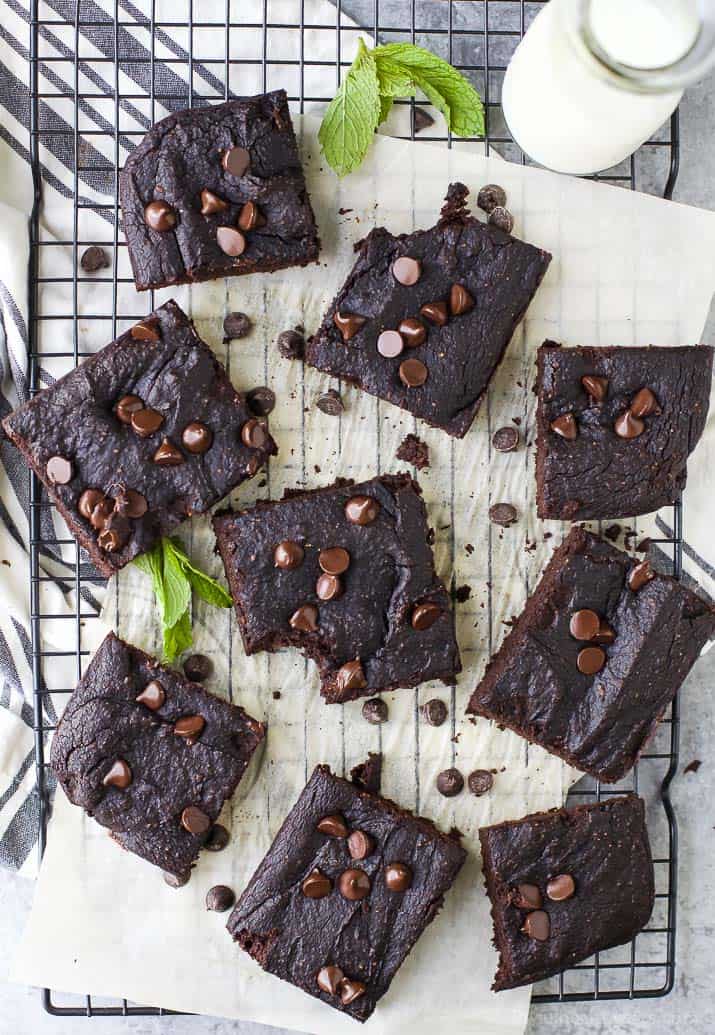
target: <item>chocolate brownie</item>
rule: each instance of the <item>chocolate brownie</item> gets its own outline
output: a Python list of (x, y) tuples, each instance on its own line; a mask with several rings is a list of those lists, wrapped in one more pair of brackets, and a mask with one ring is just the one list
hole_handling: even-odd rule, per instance
[(248, 715), (243, 709), (213, 695), (110, 633), (104, 640), (67, 705), (54, 736), (51, 753), (52, 768), (70, 801), (109, 829), (115, 842), (182, 880), (186, 878), (226, 800), (232, 796), (265, 732), (265, 726)]
[(328, 312), (319, 331), (307, 344), (305, 358), (310, 365), (354, 383), (366, 391), (400, 407), (459, 438), (468, 431), (490, 381), (549, 264), (551, 255), (469, 215), (466, 205), (467, 187), (452, 183), (438, 223), (430, 229), (397, 236), (382, 228), (373, 230), (358, 247), (358, 260)]
[(496, 721), (602, 781), (615, 782), (630, 770), (654, 732), (658, 722), (715, 628), (715, 608), (672, 578), (654, 572), (647, 560), (640, 563), (577, 525), (554, 554), (533, 594), (471, 697), (467, 711)]
[(479, 830), (486, 886), (494, 925), (494, 942), (500, 955), (493, 987), (496, 992), (548, 978), (598, 952), (630, 941), (648, 922), (654, 905), (654, 875), (643, 800), (631, 793), (594, 804), (538, 813)]
[(258, 96), (237, 98), (220, 105), (185, 110), (168, 116), (153, 127), (128, 158), (120, 177), (120, 192), (125, 233), (137, 290), (304, 265), (318, 260), (319, 246), (316, 225), (307, 190), (284, 89)]
[(247, 510), (217, 515), (213, 523), (247, 654), (289, 646), (298, 647), (319, 666), (322, 694), (329, 703), (342, 702), (375, 692), (413, 686), (432, 678), (452, 683), (461, 666), (448, 593), (435, 571), (425, 507), (417, 484), (407, 475), (381, 476), (357, 485), (342, 480), (325, 489), (294, 493), (279, 501), (262, 502)]
[(612, 519), (649, 513), (674, 502), (686, 484), (687, 460), (703, 433), (708, 413), (714, 349), (706, 346), (676, 347), (647, 347), (563, 348), (549, 341), (538, 351), (537, 464), (537, 505), (539, 517), (558, 519)]
[(365, 1021), (388, 989), (393, 977), (424, 930), (437, 914), (466, 857), (457, 834), (443, 835), (430, 821), (414, 815), (390, 801), (333, 775), (326, 765), (318, 765), (231, 914), (227, 927), (234, 940), (266, 970), (360, 1021)]
[(182, 310), (172, 300), (6, 418), (1, 425), (43, 483), (68, 526), (103, 576), (109, 577), (192, 514), (205, 512), (237, 485), (253, 475), (277, 449), (263, 424), (257, 421), (209, 347), (198, 336)]

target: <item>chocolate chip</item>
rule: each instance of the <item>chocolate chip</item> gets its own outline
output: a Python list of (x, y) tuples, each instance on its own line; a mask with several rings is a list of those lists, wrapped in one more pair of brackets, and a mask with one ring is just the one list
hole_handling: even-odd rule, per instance
[(414, 126), (415, 134), (434, 125), (434, 118), (429, 113), (419, 106), (414, 106)]
[(474, 299), (470, 293), (463, 285), (457, 283), (452, 285), (450, 292), (450, 309), (452, 316), (457, 316), (465, 314), (471, 310), (475, 304)]
[(575, 891), (575, 883), (573, 877), (568, 874), (561, 874), (551, 879), (547, 884), (546, 891), (548, 898), (554, 901), (562, 901), (572, 897)]
[(592, 375), (586, 375), (581, 378), (582, 386), (589, 396), (596, 402), (602, 402), (606, 397), (608, 388), (609, 380), (604, 377)]
[(206, 216), (215, 214), (226, 210), (230, 207), (227, 202), (206, 188), (201, 191), (201, 214)]
[(519, 442), (519, 433), (517, 427), (505, 426), (495, 431), (492, 437), (492, 444), (494, 449), (499, 452), (510, 452), (517, 449)]
[(464, 784), (464, 780), (462, 774), (455, 768), (450, 768), (439, 773), (437, 778), (436, 785), (438, 790), (443, 796), (448, 797), (456, 796), (462, 791)]
[(491, 790), (494, 782), (493, 774), (489, 770), (478, 769), (469, 774), (467, 781), (469, 791), (476, 796), (481, 796)]
[(235, 339), (240, 339), (248, 335), (252, 328), (252, 321), (245, 313), (239, 312), (232, 312), (225, 317), (223, 322), (224, 336), (224, 344)]
[(275, 407), (276, 399), (275, 393), (269, 388), (265, 386), (261, 386), (251, 390), (247, 393), (246, 400), (248, 406), (252, 413), (260, 417), (268, 416), (272, 412)]
[(294, 330), (288, 330), (283, 332), (278, 336), (277, 343), (279, 351), (282, 357), (288, 359), (298, 359), (303, 358), (305, 347), (305, 339), (303, 335)]
[(367, 873), (361, 869), (355, 868), (349, 868), (340, 875), (338, 882), (338, 888), (342, 896), (350, 901), (359, 901), (363, 899), (370, 893), (371, 887), (370, 879)]
[(332, 884), (329, 878), (322, 874), (319, 869), (314, 868), (302, 882), (301, 889), (304, 896), (313, 899), (320, 899), (328, 896), (332, 890)]
[(649, 388), (641, 388), (632, 400), (629, 408), (632, 415), (636, 418), (641, 418), (662, 412), (655, 396)]
[(161, 426), (164, 420), (163, 416), (157, 411), (149, 407), (145, 407), (132, 413), (130, 417), (130, 423), (132, 428), (140, 437), (145, 438), (149, 437), (155, 433)]
[(331, 814), (321, 819), (315, 828), (320, 832), (329, 836), (337, 838), (347, 838), (348, 834), (348, 828), (342, 815), (338, 814)]
[(107, 552), (115, 552), (121, 549), (128, 540), (130, 532), (130, 527), (127, 518), (115, 512), (108, 516), (103, 527), (98, 536), (98, 546)]
[(211, 676), (213, 669), (213, 664), (210, 658), (205, 655), (196, 653), (189, 656), (183, 661), (183, 669), (186, 676), (189, 680), (196, 682), (203, 682)]
[(354, 659), (341, 666), (337, 673), (336, 680), (336, 685), (339, 692), (356, 689), (363, 689), (368, 685), (360, 659)]
[(217, 242), (222, 251), (230, 257), (238, 257), (242, 255), (246, 247), (246, 239), (241, 231), (235, 228), (222, 226), (217, 229)]
[(376, 520), (380, 510), (380, 503), (372, 497), (364, 495), (350, 497), (345, 505), (345, 514), (348, 521), (359, 526), (364, 526), (370, 524)]
[(207, 839), (203, 847), (209, 851), (214, 852), (222, 851), (228, 845), (230, 838), (230, 834), (226, 827), (217, 823), (212, 826)]
[(223, 153), (222, 160), (222, 165), (225, 171), (235, 177), (242, 177), (246, 172), (250, 165), (250, 153), (245, 148), (238, 146), (234, 146)]
[(522, 883), (517, 886), (516, 893), (514, 897), (514, 905), (521, 909), (528, 910), (537, 910), (541, 908), (542, 904), (542, 896), (540, 890), (536, 885), (528, 883)]
[(434, 727), (439, 727), (446, 721), (448, 714), (448, 709), (445, 703), (440, 699), (431, 699), (424, 704), (420, 710), (422, 717), (427, 724)]
[(395, 279), (404, 286), (413, 286), (418, 282), (421, 276), (421, 264), (419, 260), (407, 256), (403, 256), (396, 259), (392, 266), (392, 272)]
[(206, 896), (206, 910), (221, 913), (225, 912), (233, 906), (235, 902), (235, 895), (231, 888), (224, 885), (216, 885), (209, 890)]
[(184, 457), (180, 450), (165, 436), (160, 445), (155, 452), (153, 456), (153, 461), (160, 466), (177, 466), (184, 463)]
[(427, 331), (424, 325), (419, 319), (410, 317), (403, 320), (398, 327), (398, 332), (401, 336), (406, 347), (412, 348), (417, 347), (423, 344), (427, 337)]
[(550, 429), (564, 439), (571, 441), (576, 439), (578, 432), (576, 421), (573, 413), (568, 413), (562, 415), (550, 422)]
[(239, 228), (244, 231), (249, 232), (261, 226), (265, 225), (265, 219), (257, 205), (252, 201), (248, 201), (243, 206), (239, 215), (238, 222)]
[(603, 618), (600, 622), (598, 632), (594, 638), (595, 642), (600, 644), (609, 645), (615, 641), (616, 635), (615, 631)]
[(506, 205), (507, 197), (505, 190), (500, 186), (495, 184), (488, 184), (481, 188), (477, 197), (477, 203), (478, 207), (488, 214), (498, 207), (503, 207)]
[(105, 528), (108, 519), (114, 511), (114, 501), (110, 498), (105, 496), (95, 504), (89, 519), (90, 523), (95, 530), (100, 531)]
[(241, 434), (241, 439), (244, 445), (250, 448), (263, 449), (267, 446), (269, 437), (265, 427), (259, 420), (252, 418), (242, 425)]
[(509, 210), (502, 206), (496, 206), (490, 213), (488, 217), (488, 223), (508, 234), (512, 233), (514, 226), (514, 219)]
[(325, 414), (331, 416), (338, 416), (344, 411), (344, 407), (340, 393), (333, 389), (329, 389), (318, 397), (316, 401), (316, 405), (319, 410)]
[(362, 707), (362, 715), (365, 720), (372, 724), (378, 725), (388, 721), (389, 715), (388, 707), (386, 702), (379, 698), (373, 698), (365, 701)]
[(117, 512), (131, 519), (139, 519), (148, 511), (148, 503), (145, 497), (137, 491), (130, 488), (127, 488), (120, 491), (115, 500), (115, 508)]
[(571, 617), (569, 627), (571, 636), (580, 641), (589, 641), (594, 640), (599, 631), (601, 623), (600, 619), (597, 613), (590, 609), (582, 609), (573, 613)]
[(115, 409), (115, 413), (119, 421), (127, 425), (131, 424), (132, 415), (144, 409), (144, 403), (137, 395), (124, 395), (117, 403)]
[(159, 322), (155, 319), (148, 319), (139, 322), (130, 329), (130, 336), (133, 340), (144, 341), (156, 341), (160, 340)]
[(177, 218), (176, 213), (172, 207), (166, 202), (161, 200), (154, 200), (147, 205), (144, 211), (144, 218), (147, 226), (157, 232), (163, 233), (171, 230), (176, 226)]
[(113, 786), (119, 789), (126, 789), (132, 782), (132, 773), (128, 764), (123, 759), (117, 759), (112, 765), (102, 780), (104, 786)]
[(80, 265), (84, 272), (93, 273), (99, 270), (110, 266), (110, 260), (104, 249), (98, 246), (91, 246), (82, 253), (80, 260)]
[(177, 889), (186, 885), (190, 878), (190, 872), (183, 874), (177, 875), (164, 870), (163, 875), (164, 882), (170, 887)]
[(444, 326), (448, 321), (448, 312), (446, 302), (431, 302), (423, 305), (420, 310), (420, 314), (434, 324), (440, 326)]
[(640, 436), (646, 428), (643, 421), (627, 410), (618, 417), (614, 423), (614, 432), (621, 438), (627, 440), (631, 440)]
[(191, 805), (183, 809), (181, 816), (181, 823), (185, 830), (191, 834), (198, 835), (205, 834), (209, 829), (211, 825), (210, 819), (202, 810), (195, 806)]
[(442, 614), (442, 610), (437, 604), (430, 602), (425, 602), (416, 605), (412, 612), (410, 621), (413, 628), (419, 631), (425, 631), (433, 625)]
[(375, 846), (375, 841), (373, 837), (367, 833), (361, 830), (353, 830), (350, 834), (347, 841), (348, 852), (353, 860), (363, 860), (373, 853)]
[(366, 987), (364, 983), (354, 979), (344, 978), (340, 984), (340, 998), (343, 1005), (349, 1005), (365, 993)]
[(294, 541), (286, 540), (279, 543), (274, 549), (273, 557), (275, 567), (286, 570), (294, 570), (302, 564), (304, 557), (304, 551), (301, 545)]
[(342, 595), (343, 587), (339, 577), (323, 573), (318, 578), (316, 584), (316, 594), (321, 601), (328, 602), (337, 599)]
[(347, 571), (350, 565), (350, 555), (348, 551), (341, 547), (335, 547), (321, 550), (318, 557), (318, 562), (322, 571), (329, 575), (339, 575)]
[(206, 425), (201, 422), (195, 421), (187, 425), (182, 432), (182, 443), (188, 452), (195, 454), (203, 454), (210, 448), (213, 438), (213, 433)]
[(356, 314), (343, 313), (336, 309), (333, 319), (334, 324), (340, 332), (344, 342), (351, 340), (367, 322), (367, 318)]
[(401, 363), (399, 367), (399, 375), (400, 379), (405, 386), (409, 388), (421, 387), (426, 381), (428, 376), (427, 366), (419, 360), (414, 358), (408, 358)]
[(205, 727), (205, 719), (200, 715), (189, 715), (176, 720), (173, 727), (173, 731), (178, 737), (195, 739), (201, 734)]
[(540, 941), (545, 941), (549, 938), (550, 923), (548, 914), (540, 909), (527, 914), (522, 925), (521, 931), (526, 934), (532, 939)]
[(411, 887), (413, 878), (412, 870), (405, 864), (401, 862), (392, 862), (386, 866), (384, 874), (386, 887), (391, 891), (396, 892), (403, 892), (407, 890)]
[(137, 703), (141, 703), (151, 711), (156, 711), (162, 707), (165, 702), (166, 696), (165, 691), (161, 683), (156, 680), (151, 680), (142, 691), (135, 699)]
[(90, 520), (93, 511), (97, 504), (105, 499), (105, 494), (98, 489), (89, 488), (84, 491), (79, 498), (77, 508), (81, 516), (88, 520)]
[(499, 503), (492, 505), (489, 509), (489, 517), (492, 522), (503, 527), (507, 527), (513, 524), (517, 520), (518, 514), (516, 509), (513, 505), (506, 503)]
[(630, 589), (634, 592), (639, 591), (644, 585), (655, 577), (655, 573), (652, 569), (649, 560), (645, 560), (631, 569), (628, 576), (628, 584)]
[(338, 967), (330, 965), (331, 966), (325, 966), (318, 972), (316, 980), (320, 990), (330, 995), (336, 995), (344, 976), (342, 970)]
[(605, 664), (606, 660), (606, 656), (604, 651), (599, 647), (595, 646), (585, 648), (580, 651), (577, 657), (577, 667), (582, 674), (587, 675), (594, 675), (601, 671)]
[(46, 467), (46, 475), (51, 484), (56, 485), (63, 485), (69, 483), (74, 476), (74, 472), (72, 462), (65, 458), (60, 456), (51, 456), (47, 462)]
[(402, 337), (398, 331), (392, 330), (384, 330), (379, 336), (377, 340), (377, 350), (384, 358), (394, 358), (401, 354), (404, 347), (404, 343)]
[(290, 627), (298, 631), (307, 632), (313, 632), (317, 629), (318, 621), (318, 608), (311, 604), (305, 604), (298, 608), (293, 614), (289, 620)]

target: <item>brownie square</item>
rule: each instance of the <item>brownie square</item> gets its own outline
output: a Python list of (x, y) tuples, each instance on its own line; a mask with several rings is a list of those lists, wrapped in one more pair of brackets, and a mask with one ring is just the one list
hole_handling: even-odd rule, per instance
[(319, 246), (316, 225), (307, 190), (284, 89), (258, 96), (237, 98), (220, 105), (179, 111), (156, 123), (128, 158), (119, 180), (124, 227), (137, 290), (304, 265), (318, 260)]
[(648, 922), (654, 905), (654, 875), (643, 800), (631, 793), (594, 804), (538, 813), (479, 830), (486, 886), (494, 925), (494, 942), (500, 956), (493, 988), (496, 992), (548, 978), (600, 951), (629, 942)]
[(321, 490), (291, 493), (281, 501), (261, 502), (249, 510), (215, 515), (213, 523), (247, 654), (294, 645), (318, 664), (321, 680), (321, 692), (328, 703), (341, 702), (380, 691), (413, 686), (434, 678), (451, 684), (461, 667), (449, 597), (435, 570), (425, 506), (417, 483), (407, 475), (383, 475), (357, 485), (343, 480)]
[(265, 732), (265, 726), (248, 715), (243, 709), (213, 695), (110, 633), (104, 640), (69, 701), (55, 733), (51, 751), (51, 765), (69, 800), (110, 830), (114, 841), (167, 872), (185, 880), (226, 800), (232, 796)]
[(552, 558), (533, 594), (471, 697), (467, 711), (494, 720), (604, 782), (618, 781), (636, 762), (667, 707), (715, 629), (715, 608), (672, 578), (653, 572), (648, 561), (639, 563), (581, 527), (574, 527)]
[(3, 420), (2, 427), (43, 483), (69, 528), (99, 570), (107, 578), (169, 533), (190, 515), (206, 511), (240, 483), (253, 475), (277, 449), (265, 427), (254, 418), (243, 395), (236, 392), (225, 370), (177, 304), (172, 300)]
[(686, 484), (688, 458), (704, 431), (709, 405), (714, 350), (706, 346), (677, 347), (563, 348), (549, 341), (538, 350), (537, 463), (537, 507), (540, 518), (576, 520), (629, 517), (652, 512), (675, 501)]
[(385, 228), (374, 229), (358, 247), (358, 260), (328, 311), (319, 332), (307, 343), (305, 358), (310, 365), (351, 382), (370, 393), (394, 404), (457, 437), (463, 437), (472, 423), (490, 381), (549, 264), (552, 256), (470, 216), (466, 206), (467, 188), (459, 183), (450, 186), (440, 220), (433, 228), (395, 237)]
[(326, 765), (317, 767), (230, 916), (227, 927), (234, 940), (266, 970), (361, 1022), (367, 1020), (426, 926), (435, 918), (466, 857), (457, 834), (444, 835), (428, 820), (416, 816), (392, 802), (333, 775)]

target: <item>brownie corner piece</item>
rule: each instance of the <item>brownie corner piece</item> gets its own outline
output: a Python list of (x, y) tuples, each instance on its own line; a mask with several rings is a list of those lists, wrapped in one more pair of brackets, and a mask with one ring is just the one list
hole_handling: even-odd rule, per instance
[(320, 246), (315, 219), (307, 190), (285, 91), (281, 89), (258, 96), (235, 98), (222, 104), (175, 112), (153, 126), (130, 155), (119, 178), (124, 230), (137, 289), (142, 290), (256, 272), (267, 272), (317, 261)]
[(231, 914), (226, 927), (234, 940), (265, 970), (359, 1021), (367, 1020), (421, 934), (437, 914), (467, 855), (456, 836), (442, 834), (431, 822), (400, 808), (394, 803), (334, 775), (326, 765), (317, 766)]
[(324, 489), (294, 493), (279, 501), (264, 502), (244, 511), (216, 515), (214, 522), (218, 548), (224, 564), (246, 653), (295, 646), (318, 664), (322, 694), (328, 703), (342, 702), (384, 690), (412, 687), (432, 678), (452, 684), (461, 667), (450, 600), (445, 587), (435, 571), (426, 511), (417, 483), (408, 474), (379, 476), (357, 485), (340, 481)]
[(101, 574), (108, 578), (193, 514), (204, 512), (253, 474), (278, 450), (266, 428), (250, 411), (243, 395), (235, 390), (223, 366), (176, 302), (169, 301), (3, 420), (2, 427), (41, 481), (69, 528)]
[(654, 904), (654, 873), (642, 799), (630, 793), (597, 803), (533, 814), (518, 820), (504, 822), (479, 830), (486, 888), (491, 904), (495, 946), (500, 957), (492, 990), (501, 991), (548, 978), (602, 950), (629, 942), (648, 923)]
[(580, 526), (574, 526), (547, 566), (537, 586), (472, 695), (466, 711), (494, 720), (602, 781), (612, 783), (622, 778), (634, 765), (702, 649), (715, 630), (715, 607), (672, 578), (655, 572), (647, 560), (640, 563)]
[(111, 633), (103, 641), (69, 701), (57, 727), (51, 746), (51, 766), (68, 798), (107, 829), (118, 844), (164, 870), (185, 880), (225, 802), (233, 795), (253, 755), (266, 733), (265, 725), (249, 716), (242, 708), (222, 700)]
[(537, 511), (540, 518), (573, 520), (614, 519), (650, 513), (675, 502), (686, 483), (688, 459), (704, 431), (709, 407), (714, 349), (703, 345), (675, 347), (563, 347), (548, 341), (537, 352)]
[(451, 185), (439, 221), (431, 228), (397, 236), (382, 228), (374, 229), (359, 245), (356, 263), (328, 310), (319, 331), (308, 341), (304, 358), (309, 365), (353, 383), (365, 390), (460, 438), (469, 430), (489, 383), (550, 262), (551, 255), (471, 216), (467, 208), (468, 188), (458, 183)]

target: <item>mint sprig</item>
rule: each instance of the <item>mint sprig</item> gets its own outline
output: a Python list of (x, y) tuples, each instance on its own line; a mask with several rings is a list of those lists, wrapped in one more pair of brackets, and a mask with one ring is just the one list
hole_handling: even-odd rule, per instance
[(219, 583), (196, 567), (190, 560), (179, 539), (164, 537), (152, 549), (134, 560), (136, 566), (151, 577), (162, 624), (164, 658), (171, 662), (192, 645), (190, 606), (192, 590), (209, 603), (217, 607), (228, 608), (232, 603), (231, 597)]
[(485, 131), (484, 108), (479, 94), (463, 75), (447, 62), (425, 49), (410, 43), (387, 44), (368, 51), (362, 39), (358, 39), (358, 54), (329, 107), (320, 128), (319, 140), (327, 161), (341, 177), (359, 167), (366, 155), (376, 129), (389, 115), (395, 98), (413, 96), (419, 91), (443, 114), (451, 132), (460, 137), (483, 136)]

